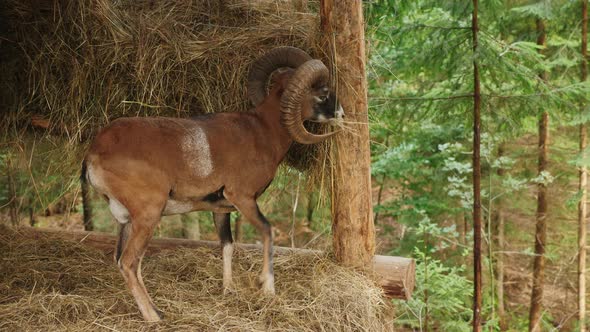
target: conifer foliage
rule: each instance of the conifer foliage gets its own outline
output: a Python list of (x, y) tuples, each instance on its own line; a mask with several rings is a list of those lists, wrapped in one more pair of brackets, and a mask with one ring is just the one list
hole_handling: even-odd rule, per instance
[[(568, 220), (575, 218), (586, 185), (578, 187), (578, 172), (589, 163), (572, 132), (590, 119), (588, 104), (590, 92), (588, 83), (579, 81), (579, 66), (588, 55), (580, 56), (579, 32), (582, 20), (582, 1), (444, 2), (421, 0), (412, 2), (376, 1), (366, 8), (371, 46), (369, 92), (373, 160), (372, 173), (380, 193), (376, 211), (379, 215), (376, 227), (400, 236), (391, 246), (391, 253), (406, 255), (413, 250), (423, 271), (416, 282), (423, 283), (412, 302), (400, 303), (404, 325), (416, 318), (422, 330), (541, 330), (579, 326), (573, 318), (579, 309), (570, 300), (566, 306), (558, 304), (558, 298), (574, 298), (566, 286), (577, 268), (571, 255), (583, 249), (586, 245), (573, 246), (577, 231)], [(446, 299), (461, 303), (461, 313), (440, 315), (435, 280), (441, 277), (437, 272), (473, 283), (473, 292)], [(432, 269), (434, 262), (459, 269)], [(472, 307), (471, 319), (466, 319), (467, 307)], [(557, 275), (569, 270), (567, 279)]]

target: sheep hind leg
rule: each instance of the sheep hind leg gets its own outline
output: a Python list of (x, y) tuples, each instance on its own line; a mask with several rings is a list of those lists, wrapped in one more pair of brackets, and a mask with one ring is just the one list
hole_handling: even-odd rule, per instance
[(230, 213), (213, 213), (214, 222), (219, 236), (222, 249), (223, 269), (223, 281), (224, 295), (233, 290), (232, 278), (232, 266), (233, 244), (233, 240), (231, 232), (230, 217)]
[(120, 224), (119, 227), (119, 236), (117, 242), (115, 251), (114, 256), (115, 263), (119, 264), (119, 261), (121, 257), (124, 248), (125, 248), (131, 229), (131, 225), (130, 223), (126, 223), (124, 224)]
[[(135, 299), (141, 313), (145, 320), (152, 322), (160, 321), (162, 317), (162, 313), (158, 310), (151, 299), (143, 282), (141, 274), (141, 262), (149, 241), (153, 234), (154, 228), (159, 220), (159, 216), (151, 216), (153, 217), (132, 218), (131, 226), (126, 242), (123, 247), (118, 262), (119, 267), (129, 289)], [(124, 226), (124, 230), (130, 226)]]

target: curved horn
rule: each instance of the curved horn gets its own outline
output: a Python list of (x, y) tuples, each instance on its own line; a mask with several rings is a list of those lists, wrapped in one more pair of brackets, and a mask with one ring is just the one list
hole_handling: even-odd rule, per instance
[(321, 142), (338, 132), (336, 131), (325, 134), (313, 134), (308, 132), (304, 126), (301, 116), (301, 103), (302, 99), (305, 95), (309, 94), (312, 86), (319, 82), (326, 84), (329, 78), (329, 72), (325, 65), (319, 60), (309, 60), (298, 68), (291, 78), (290, 82), (285, 90), (281, 99), (281, 116), (282, 122), (294, 140), (299, 143), (306, 144), (313, 144)]
[(262, 102), (266, 96), (266, 84), (271, 73), (275, 70), (281, 67), (285, 67), (298, 68), (299, 66), (312, 59), (305, 51), (295, 47), (278, 47), (273, 49), (255, 61), (250, 70), (248, 77), (247, 90), (249, 99), (255, 107)]

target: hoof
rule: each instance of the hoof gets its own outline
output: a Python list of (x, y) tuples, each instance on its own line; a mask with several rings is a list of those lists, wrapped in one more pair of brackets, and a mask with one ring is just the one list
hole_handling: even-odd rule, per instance
[(272, 275), (266, 275), (264, 276), (260, 276), (259, 279), (259, 284), (264, 294), (269, 295), (275, 295), (274, 278)]
[(161, 313), (155, 313), (157, 314), (151, 317), (144, 317), (145, 321), (151, 323), (156, 323), (161, 321), (163, 316)]
[(165, 317), (164, 312), (156, 308), (154, 308), (159, 318), (159, 320), (163, 320)]
[(229, 284), (231, 285), (224, 285), (223, 288), (223, 295), (226, 295), (235, 294), (236, 292), (235, 288), (233, 284)]
[(144, 315), (144, 319), (148, 322), (152, 323), (156, 323), (159, 322), (164, 319), (164, 313), (157, 308), (153, 305), (152, 306), (153, 312), (148, 314)]
[(274, 285), (263, 285), (262, 288), (263, 293), (267, 295), (275, 295), (275, 290)]

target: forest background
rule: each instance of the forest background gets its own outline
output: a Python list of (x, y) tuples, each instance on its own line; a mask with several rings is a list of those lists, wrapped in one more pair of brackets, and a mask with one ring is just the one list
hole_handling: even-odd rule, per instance
[[(473, 290), (472, 184), (474, 60), (478, 63), (481, 87), (481, 193), (483, 216), (483, 325), (486, 330), (526, 331), (531, 323), (534, 260), (537, 256), (545, 258), (542, 305), (538, 309), (540, 330), (579, 330), (578, 293), (586, 297), (585, 289), (579, 291), (578, 270), (579, 206), (586, 201), (585, 186), (580, 187), (580, 173), (590, 161), (580, 137), (590, 117), (590, 87), (584, 82), (582, 46), (582, 6), (587, 0), (521, 1), (482, 1), (479, 10), (479, 46), (473, 51), (472, 2), (419, 0), (415, 1), (375, 1), (365, 3), (368, 66), (373, 194), (378, 253), (414, 257), (417, 261), (417, 288), (411, 300), (397, 302), (397, 326), (411, 330), (467, 331), (471, 329)], [(41, 139), (25, 138), (15, 146), (11, 141), (0, 146), (0, 207), (6, 221), (69, 229), (84, 229), (76, 165), (64, 170), (60, 155), (66, 152), (58, 135)], [(321, 188), (308, 188), (304, 173), (285, 167), (263, 198), (262, 208), (276, 227), (276, 244), (326, 249), (331, 245), (330, 202)], [(156, 235), (216, 240), (210, 215), (204, 212), (165, 218)], [(115, 233), (116, 228), (104, 202), (92, 193), (93, 230)], [(546, 187), (546, 239), (540, 256), (534, 242), (539, 238), (539, 190)], [(253, 228), (234, 215), (239, 240), (251, 243), (259, 238)], [(540, 123), (545, 125), (548, 140), (540, 144), (548, 149), (546, 168), (539, 170)]]

